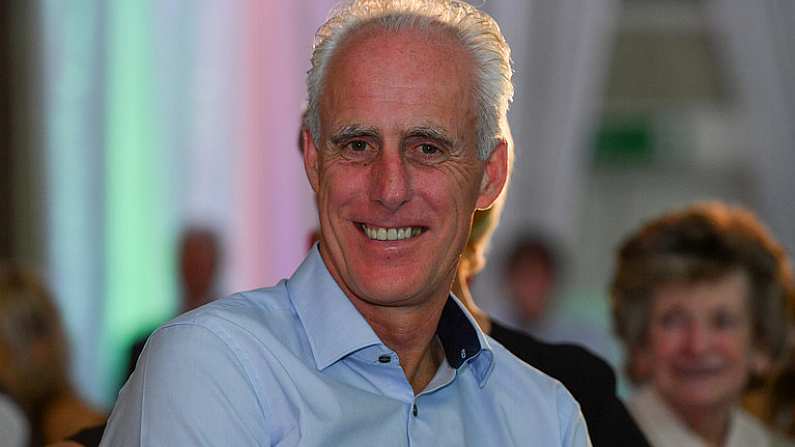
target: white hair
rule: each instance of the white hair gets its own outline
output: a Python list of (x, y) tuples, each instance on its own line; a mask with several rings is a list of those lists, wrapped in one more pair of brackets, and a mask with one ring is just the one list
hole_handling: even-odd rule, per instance
[(355, 31), (371, 25), (392, 32), (408, 29), (428, 30), (434, 27), (449, 30), (473, 59), (476, 80), (473, 93), (477, 106), (477, 147), (479, 159), (486, 160), (500, 139), (513, 146), (507, 119), (507, 111), (513, 96), (512, 73), (509, 47), (496, 22), (487, 14), (460, 0), (355, 0), (341, 4), (332, 11), (329, 18), (316, 33), (310, 69), (307, 76), (308, 105), (305, 125), (310, 131), (314, 142), (319, 147), (320, 128), (319, 103), (326, 80), (326, 72), (330, 61), (345, 39)]

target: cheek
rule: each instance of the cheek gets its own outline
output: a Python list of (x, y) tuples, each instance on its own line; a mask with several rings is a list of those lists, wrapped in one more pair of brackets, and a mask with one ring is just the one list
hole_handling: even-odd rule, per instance
[(752, 350), (750, 336), (745, 334), (733, 334), (722, 337), (718, 340), (720, 349), (724, 356), (729, 359), (734, 360), (739, 364), (744, 366), (748, 365), (751, 359)]
[(431, 200), (447, 207), (454, 206), (465, 209), (474, 208), (479, 190), (479, 177), (476, 170), (460, 166), (451, 166), (446, 169), (420, 170), (416, 171), (415, 176), (416, 191), (422, 192)]
[(320, 191), (318, 198), (320, 204), (333, 209), (357, 197), (363, 197), (366, 190), (363, 183), (364, 179), (360, 172), (356, 170), (346, 169), (341, 169), (338, 167), (332, 167), (324, 170), (320, 179)]
[(652, 355), (656, 357), (669, 357), (675, 354), (680, 348), (682, 336), (675, 331), (652, 330), (649, 335), (650, 343), (650, 350)]

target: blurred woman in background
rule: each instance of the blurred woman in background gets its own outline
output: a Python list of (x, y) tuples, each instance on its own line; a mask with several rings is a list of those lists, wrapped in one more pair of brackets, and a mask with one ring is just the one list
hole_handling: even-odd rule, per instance
[(708, 203), (667, 214), (646, 224), (626, 240), (619, 249), (611, 292), (615, 330), (625, 345), (630, 379), (640, 386), (629, 402), (629, 409), (654, 447), (726, 446), (738, 447), (779, 445), (779, 441), (755, 419), (739, 407), (743, 394), (750, 383), (767, 381), (774, 370), (782, 364), (786, 353), (793, 287), (790, 266), (782, 248), (750, 212), (717, 203)]
[(67, 341), (58, 311), (43, 283), (32, 273), (13, 265), (0, 263), (0, 387), (20, 406), (27, 417), (31, 432), (30, 445), (40, 445), (57, 441), (86, 426), (103, 423), (105, 416), (83, 401), (78, 395), (69, 378), (69, 355)]

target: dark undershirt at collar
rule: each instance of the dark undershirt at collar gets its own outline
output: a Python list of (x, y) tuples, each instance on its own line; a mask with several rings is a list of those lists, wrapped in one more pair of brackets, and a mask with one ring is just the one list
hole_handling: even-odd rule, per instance
[(438, 325), (437, 332), (443, 347), (447, 361), (452, 367), (457, 369), (467, 360), (475, 356), (480, 352), (481, 348), (480, 342), (476, 331), (472, 324), (459, 306), (452, 298), (448, 297), (446, 302)]

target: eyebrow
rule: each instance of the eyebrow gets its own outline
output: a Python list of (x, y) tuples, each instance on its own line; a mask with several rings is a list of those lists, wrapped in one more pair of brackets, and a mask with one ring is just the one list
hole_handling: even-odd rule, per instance
[(432, 140), (451, 148), (455, 147), (455, 140), (449, 136), (446, 130), (432, 127), (422, 126), (424, 127), (417, 127), (409, 129), (403, 136), (403, 140), (414, 138)]
[(381, 134), (376, 128), (355, 124), (341, 126), (330, 138), (330, 141), (335, 145), (340, 144), (348, 140), (355, 138), (369, 137), (381, 141)]
[[(375, 127), (358, 124), (342, 125), (330, 138), (331, 144), (338, 145), (344, 143), (352, 139), (359, 138), (371, 138), (381, 143), (383, 139), (379, 130)], [(428, 126), (420, 126), (408, 129), (401, 137), (402, 142), (408, 139), (425, 139), (434, 141), (443, 146), (451, 148), (456, 147), (456, 140), (449, 136), (446, 129)]]

